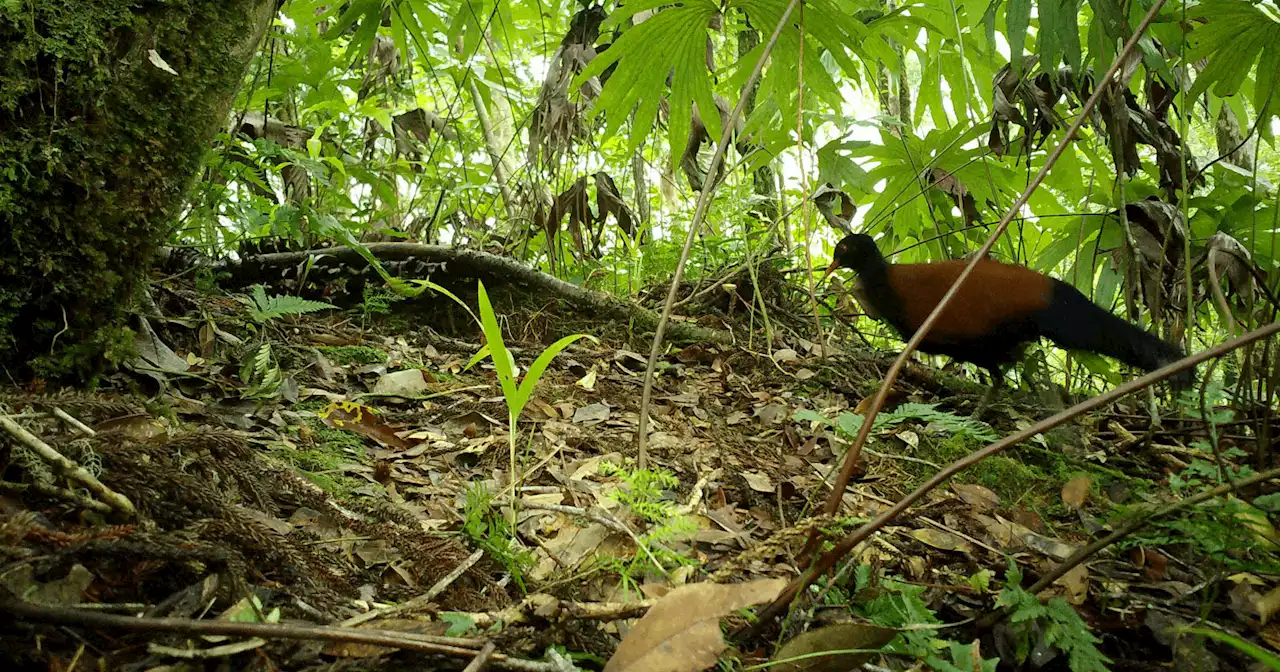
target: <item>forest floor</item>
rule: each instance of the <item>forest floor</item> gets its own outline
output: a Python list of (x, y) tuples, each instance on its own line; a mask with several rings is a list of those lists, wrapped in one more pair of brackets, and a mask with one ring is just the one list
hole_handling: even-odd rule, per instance
[[(631, 340), (614, 324), (596, 342), (580, 341), (554, 359), (520, 417), (515, 445), (522, 476), (512, 502), (506, 401), (490, 360), (467, 366), (480, 347), (478, 330), (442, 334), (432, 315), (346, 311), (250, 320), (243, 302), (170, 282), (138, 341), (143, 356), (94, 392), (10, 388), (0, 398), (13, 420), (133, 502), (140, 515), (128, 521), (77, 491), (59, 489), (52, 466), (15, 440), (6, 451), (0, 532), (4, 590), (51, 609), (27, 619), (88, 626), (86, 631), (0, 620), (4, 659), (45, 669), (202, 668), (212, 659), (238, 669), (460, 669), (479, 654), (506, 669), (556, 669), (540, 661), (553, 646), (586, 668), (599, 668), (653, 602), (683, 583), (795, 578), (806, 518), (824, 501), (859, 418), (854, 411), (880, 382), (893, 353), (833, 352), (793, 334), (768, 344), (739, 330), (739, 344), (672, 346), (662, 360), (654, 390), (648, 470), (637, 469), (635, 445), (648, 336)], [(786, 626), (767, 630), (776, 644), (802, 631), (860, 616), (899, 635), (876, 669), (907, 669), (935, 655), (958, 666), (972, 654), (1058, 669), (1089, 669), (1078, 644), (1089, 636), (1053, 614), (979, 633), (970, 622), (992, 610), (1013, 566), (1035, 578), (1114, 526), (1118, 505), (1168, 502), (1214, 456), (1199, 446), (1207, 425), (1183, 414), (1152, 430), (1141, 394), (980, 463), (933, 492), (854, 552), (815, 601), (802, 599)], [(1085, 621), (1110, 669), (1244, 669), (1229, 647), (1178, 632), (1205, 616), (1217, 629), (1280, 646), (1280, 626), (1269, 622), (1277, 575), (1240, 570), (1229, 580), (1184, 527), (1146, 530), (1069, 572), (1040, 597), (1062, 597)], [(1052, 411), (1024, 394), (1005, 394), (981, 423), (967, 417), (984, 387), (922, 365), (910, 365), (876, 424), (832, 539), (876, 515), (948, 463)], [(228, 638), (197, 630), (60, 620), (55, 615), (92, 602), (96, 614), (360, 627), (387, 639), (366, 641), (297, 631), (288, 639)], [(503, 325), (521, 371), (541, 352), (551, 315), (527, 308), (509, 313)], [(768, 640), (724, 654), (748, 666), (774, 653)], [(1253, 451), (1250, 437), (1226, 427), (1223, 444)]]

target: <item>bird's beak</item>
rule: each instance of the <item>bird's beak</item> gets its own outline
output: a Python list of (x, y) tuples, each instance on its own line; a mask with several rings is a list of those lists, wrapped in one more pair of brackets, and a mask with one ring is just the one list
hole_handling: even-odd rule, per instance
[(825, 272), (820, 281), (820, 283), (824, 283), (831, 274), (840, 266), (838, 260), (833, 259), (831, 263)]

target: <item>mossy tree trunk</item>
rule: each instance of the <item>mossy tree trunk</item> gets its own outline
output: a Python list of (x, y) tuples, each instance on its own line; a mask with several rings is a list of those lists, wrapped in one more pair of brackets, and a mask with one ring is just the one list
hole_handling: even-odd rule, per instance
[(13, 378), (34, 375), (56, 377), (93, 375), (127, 351), (131, 340), (125, 325), (125, 307), (142, 279), (153, 251), (164, 241), (215, 133), (226, 124), (230, 105), (276, 7), (276, 0), (23, 0), (0, 4), (0, 364)]

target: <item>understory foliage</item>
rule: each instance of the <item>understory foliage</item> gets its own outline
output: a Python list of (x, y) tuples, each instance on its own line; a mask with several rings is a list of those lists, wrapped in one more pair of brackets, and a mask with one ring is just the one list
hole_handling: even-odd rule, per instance
[[(374, 261), (371, 243), (402, 240), (478, 249), (519, 260), (569, 283), (653, 305), (663, 297), (688, 239), (692, 242), (681, 318), (710, 306), (722, 325), (750, 325), (749, 351), (763, 351), (796, 388), (811, 384), (779, 354), (800, 343), (896, 349), (900, 342), (851, 303), (838, 275), (818, 285), (817, 276), (844, 230), (868, 232), (894, 263), (964, 258), (982, 243), (1060, 145), (1066, 148), (992, 249), (994, 258), (1026, 265), (1072, 284), (1097, 303), (1194, 352), (1276, 318), (1280, 227), (1274, 131), (1280, 124), (1280, 9), (1271, 0), (1171, 0), (1141, 27), (1155, 0), (906, 0), (729, 1), (289, 0), (275, 4), (266, 38), (252, 58), (236, 57), (263, 4), (173, 1), (154, 8), (101, 0), (79, 4), (0, 2), (0, 353), (0, 367), (25, 366), (24, 375), (91, 375), (132, 355), (124, 320), (151, 255), (161, 245), (219, 260), (261, 257), (268, 240), (289, 251), (341, 243)], [(423, 263), (421, 277), (358, 286), (363, 322), (393, 316), (405, 295), (431, 290), (465, 307), (483, 344), (461, 374), (492, 366), (506, 409), (506, 496), (473, 485), (463, 493), (462, 533), (524, 587), (532, 566), (513, 507), (533, 438), (528, 420), (541, 375), (580, 334), (552, 343), (522, 371), (506, 339), (516, 337), (481, 283), (476, 285), (476, 309), (424, 276), (450, 271)], [(1246, 454), (1229, 441), (1266, 443), (1280, 381), (1279, 350), (1266, 342), (1204, 367), (1200, 387), (1175, 397), (1171, 411), (1210, 428), (1161, 466), (1171, 493), (1189, 497), (1273, 465), (1270, 453)], [(627, 523), (634, 554), (599, 560), (628, 589), (691, 567), (701, 522), (682, 516), (670, 495), (682, 483), (670, 472), (609, 465), (599, 471)], [(1275, 495), (1242, 492), (1157, 523), (1128, 541), (1133, 552), (1177, 544), (1216, 573), (1275, 575)], [(945, 639), (924, 587), (884, 577), (862, 562), (853, 591), (832, 602), (897, 633), (885, 651), (943, 670), (994, 670), (995, 661), (971, 644)], [(1019, 664), (1044, 647), (1064, 655), (1075, 672), (1107, 669), (1108, 660), (1072, 603), (1024, 592), (1013, 564), (1002, 591), (975, 590), (1010, 613), (1008, 632)], [(295, 351), (268, 338), (291, 319), (335, 307), (253, 280), (242, 301), (254, 339), (238, 341), (242, 398), (265, 404), (297, 391), (286, 371)], [(912, 446), (908, 477), (999, 437), (993, 425), (913, 397), (875, 417), (872, 438)], [(1035, 438), (1052, 459), (1029, 465), (1005, 454), (984, 463), (966, 493), (986, 488), (1006, 500), (1043, 495), (1030, 482), (1071, 459), (1116, 476), (1094, 445), (1072, 453)], [(1104, 357), (1032, 347), (1025, 361), (1058, 392), (1085, 395), (1119, 383), (1123, 372)], [(864, 416), (839, 410), (794, 413), (813, 433), (851, 440)], [(331, 345), (334, 362), (381, 367), (387, 359), (371, 346)], [(821, 187), (849, 200), (837, 213), (813, 198)], [(1139, 29), (1144, 34), (1111, 79), (1102, 77)], [(698, 194), (708, 194), (706, 217), (690, 237)], [(1142, 446), (1173, 439), (1154, 422)], [(200, 269), (203, 289), (216, 287), (215, 266)], [(304, 454), (320, 479), (333, 463)], [(723, 137), (725, 162), (715, 170), (709, 158)], [(293, 270), (319, 275), (314, 256)], [(598, 376), (593, 367), (577, 384), (588, 391)], [(341, 294), (325, 276), (319, 295)]]
[[(1274, 318), (1280, 213), (1274, 190), (1280, 14), (1274, 4), (1235, 0), (1172, 1), (1162, 7), (1112, 79), (1102, 79), (1154, 1), (1064, 3), (1047, 0), (806, 1), (787, 14), (786, 0), (564, 3), (358, 0), (341, 4), (286, 1), (235, 105), (234, 123), (217, 140), (173, 242), (219, 252), (273, 237), (292, 247), (400, 239), (477, 247), (511, 256), (579, 286), (648, 301), (663, 295), (688, 233), (698, 191), (713, 191), (687, 270), (699, 307), (710, 292), (729, 319), (763, 329), (771, 353), (782, 330), (818, 328), (876, 347), (898, 347), (887, 329), (858, 315), (837, 279), (816, 287), (803, 270), (824, 265), (840, 229), (869, 232), (895, 263), (961, 258), (975, 249), (1043, 167), (1090, 96), (1099, 91), (1098, 103), (991, 253), (1069, 282), (1097, 303), (1194, 352)], [(1274, 407), (1277, 350), (1268, 344), (1237, 353), (1208, 369), (1203, 387), (1176, 397), (1173, 412), (1202, 419), (1216, 429), (1192, 448), (1217, 458), (1169, 470), (1172, 489), (1187, 496), (1249, 474), (1247, 460), (1218, 441), (1230, 410)], [(1190, 551), (1226, 571), (1260, 571), (1274, 559), (1256, 546), (1267, 496), (1209, 505), (1145, 531), (1139, 543), (1160, 545), (1193, 538)], [(685, 564), (669, 547), (691, 531), (660, 493), (671, 485), (661, 473), (617, 467), (615, 499), (648, 530), (635, 536), (635, 557), (609, 565), (628, 588)], [(913, 398), (878, 415), (871, 436), (909, 446), (911, 480), (999, 436), (989, 424)], [(1009, 632), (1019, 661), (1047, 647), (1065, 655), (1074, 671), (1107, 669), (1097, 641), (1068, 602), (1022, 593), (1016, 566), (997, 602), (1012, 609)], [(1077, 466), (1053, 439), (1035, 436), (1036, 463), (1003, 454), (973, 470), (972, 485), (1012, 501), (1043, 496)], [(1022, 373), (1068, 393), (1089, 394), (1121, 382), (1123, 371), (1104, 357), (1032, 347)], [(520, 418), (540, 367), (520, 386), (507, 354), (501, 322), (481, 291), (483, 348), (471, 364), (491, 356), (507, 402), (511, 484), (519, 481)], [(468, 497), (467, 533), (520, 579), (524, 566), (514, 532), (478, 489)], [(995, 668), (975, 647), (919, 630), (905, 632), (888, 648), (940, 670)], [(866, 619), (896, 627), (939, 622), (914, 586), (883, 581), (884, 591), (862, 606)], [(863, 414), (800, 410), (794, 419), (852, 440)], [(392, 310), (392, 294), (365, 289), (365, 320)], [(260, 387), (273, 381), (270, 354), (259, 351), (246, 378)], [(759, 271), (779, 272), (789, 296), (761, 296)], [(847, 206), (832, 212), (811, 197), (821, 187), (839, 191)], [(725, 166), (713, 171), (708, 158), (724, 136)], [(758, 82), (747, 81), (767, 50)]]
[[(803, 263), (802, 248), (828, 253), (834, 231), (766, 215), (798, 201), (805, 222), (814, 218), (807, 196), (828, 183), (851, 198), (853, 228), (873, 233), (896, 262), (954, 258), (973, 250), (1040, 166), (1095, 87), (1107, 89), (1072, 143), (992, 253), (1065, 279), (1094, 299), (1194, 349), (1266, 317), (1274, 290), (1276, 207), (1271, 191), (1280, 16), (1270, 4), (1231, 0), (1166, 4), (1111, 82), (1098, 82), (1151, 3), (970, 2), (807, 2), (789, 15), (753, 90), (742, 88), (788, 3), (782, 0), (657, 2), (594, 5), (360, 0), (343, 6), (288, 1), (247, 77), (229, 131), (218, 139), (175, 239), (215, 250), (275, 235), (297, 245), (398, 236), (499, 248), (574, 283), (627, 295), (669, 276), (688, 225), (694, 192), (710, 181), (718, 188), (690, 265), (692, 277), (765, 251)], [(1046, 352), (1050, 375), (1083, 390), (1117, 383), (1115, 364), (1093, 355)], [(726, 168), (710, 175), (707, 160), (730, 112), (744, 94), (749, 101), (731, 129)], [(1258, 360), (1221, 367), (1229, 388)], [(819, 313), (840, 309), (821, 287)], [(873, 344), (889, 335), (872, 329)]]

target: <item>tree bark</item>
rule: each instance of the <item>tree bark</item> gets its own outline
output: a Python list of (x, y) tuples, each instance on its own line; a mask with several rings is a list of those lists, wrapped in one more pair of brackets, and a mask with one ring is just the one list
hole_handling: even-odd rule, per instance
[(21, 4), (22, 10), (0, 20), (0, 364), (11, 376), (90, 377), (127, 355), (132, 341), (124, 323), (126, 304), (141, 281), (154, 250), (162, 243), (215, 133), (226, 125), (231, 104), (276, 7), (276, 0), (177, 0), (161, 3), (140, 3), (127, 0), (48, 0)]

